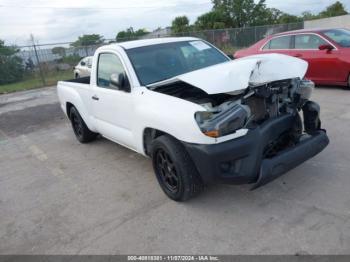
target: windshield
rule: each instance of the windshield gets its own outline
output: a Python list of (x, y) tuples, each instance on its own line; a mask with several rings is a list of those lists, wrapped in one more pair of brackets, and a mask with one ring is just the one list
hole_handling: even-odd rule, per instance
[(145, 86), (154, 83), (168, 79), (186, 73), (228, 61), (230, 60), (218, 50), (210, 45), (202, 41), (197, 40), (195, 41), (190, 41), (178, 42), (154, 45), (130, 49), (126, 51), (128, 55), (141, 84)]
[(343, 47), (350, 47), (350, 31), (345, 29), (331, 29), (333, 30), (328, 30), (323, 32), (325, 35), (334, 41), (338, 44)]

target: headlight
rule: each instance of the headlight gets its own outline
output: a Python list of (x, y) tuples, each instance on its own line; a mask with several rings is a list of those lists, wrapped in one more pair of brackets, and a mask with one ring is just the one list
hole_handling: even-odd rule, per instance
[(299, 86), (296, 91), (296, 93), (300, 95), (301, 99), (308, 100), (310, 99), (313, 91), (315, 87), (315, 85), (313, 81), (307, 80), (301, 80)]
[(195, 118), (202, 132), (207, 136), (216, 138), (219, 137), (234, 133), (237, 130), (243, 128), (250, 113), (250, 111), (248, 107), (239, 104), (235, 104), (226, 110), (219, 112), (211, 112), (207, 111), (203, 112), (198, 112), (195, 114)]

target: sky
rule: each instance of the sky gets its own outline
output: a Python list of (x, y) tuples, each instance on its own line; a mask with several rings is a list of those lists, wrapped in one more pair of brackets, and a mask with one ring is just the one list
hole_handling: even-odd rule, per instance
[[(29, 42), (30, 34), (33, 34), (35, 40), (41, 44), (50, 43), (59, 43), (72, 41), (76, 40), (79, 35), (95, 33), (103, 35), (105, 39), (113, 39), (119, 31), (123, 30), (131, 26), (135, 29), (141, 28), (145, 28), (151, 31), (159, 27), (165, 27), (170, 25), (172, 20), (177, 16), (187, 15), (193, 23), (198, 16), (211, 10), (212, 5), (210, 0), (108, 0), (0, 0), (0, 39), (4, 39), (6, 44), (27, 45)], [(266, 0), (267, 6), (277, 8), (285, 12), (298, 15), (307, 10), (315, 13), (319, 12), (329, 5), (335, 2), (335, 0)], [(341, 0), (341, 1), (350, 13), (350, 0)]]

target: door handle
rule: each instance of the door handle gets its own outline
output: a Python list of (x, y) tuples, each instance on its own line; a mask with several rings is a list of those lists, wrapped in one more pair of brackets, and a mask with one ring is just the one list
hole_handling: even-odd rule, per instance
[(295, 57), (302, 57), (302, 54), (297, 54), (295, 55), (293, 56)]
[(100, 98), (96, 95), (95, 95), (91, 97), (93, 98), (91, 99), (98, 101), (99, 99)]

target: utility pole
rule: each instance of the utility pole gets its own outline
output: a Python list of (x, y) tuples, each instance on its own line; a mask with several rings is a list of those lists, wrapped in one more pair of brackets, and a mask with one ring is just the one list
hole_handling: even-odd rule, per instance
[(34, 38), (34, 37), (31, 33), (30, 38), (32, 42), (35, 54), (35, 55), (39, 69), (41, 79), (44, 86), (46, 86), (46, 83), (44, 75), (40, 62), (38, 54), (35, 43)]

